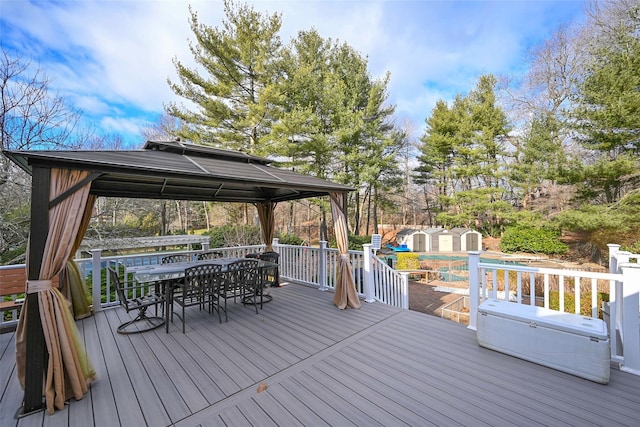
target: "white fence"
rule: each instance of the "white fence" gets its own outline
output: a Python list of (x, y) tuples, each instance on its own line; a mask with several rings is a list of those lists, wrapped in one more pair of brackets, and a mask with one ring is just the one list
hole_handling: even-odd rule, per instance
[[(610, 245), (610, 272), (606, 273), (507, 265), (480, 262), (480, 252), (469, 252), (469, 271), (470, 311), (469, 328), (475, 330), (478, 306), (487, 298), (511, 300), (515, 303), (535, 305), (566, 311), (565, 301), (573, 301), (575, 313), (598, 318), (601, 308), (598, 303), (598, 293), (605, 293), (609, 294), (608, 312), (612, 362), (617, 363), (621, 369), (640, 375), (640, 302), (639, 298), (640, 284), (640, 256), (619, 251), (619, 245)], [(590, 295), (590, 299), (585, 303), (582, 295)], [(550, 303), (554, 295), (554, 308)]]
[[(565, 297), (571, 296), (574, 302), (573, 312), (585, 314), (584, 305), (589, 316), (598, 317), (601, 309), (598, 298), (598, 292), (607, 292), (609, 297), (607, 317), (611, 339), (611, 359), (624, 370), (640, 375), (640, 301), (640, 255), (619, 251), (619, 245), (610, 245), (610, 273), (603, 273), (521, 266), (480, 262), (480, 252), (469, 252), (469, 328), (475, 330), (478, 305), (486, 298), (508, 299), (520, 304), (540, 305), (548, 308), (552, 307), (552, 294), (557, 300), (553, 307), (566, 312)], [(376, 301), (408, 309), (408, 273), (395, 271), (373, 253), (372, 245), (366, 244), (363, 251), (349, 251), (357, 292), (367, 303)], [(334, 290), (336, 285), (339, 254), (337, 250), (328, 248), (326, 242), (321, 242), (319, 247), (280, 245), (278, 239), (274, 239), (273, 247), (280, 255), (280, 277), (284, 280), (290, 280), (317, 287), (322, 290)], [(91, 277), (93, 306), (97, 310), (117, 303), (114, 287), (105, 271), (106, 267), (117, 265), (126, 267), (161, 263), (162, 257), (175, 252), (154, 252), (139, 254), (102, 257), (102, 250), (92, 250), (92, 258), (75, 259), (84, 278)], [(230, 257), (240, 257), (264, 250), (264, 245), (215, 248)], [(17, 322), (14, 311), (4, 314), (11, 318), (3, 318), (0, 327)], [(584, 303), (583, 296), (590, 292), (590, 299)], [(200, 251), (179, 251), (195, 255)], [(0, 268), (15, 268), (19, 266), (13, 265)], [(205, 243), (203, 250), (209, 249)], [(124, 277), (125, 281), (132, 278)]]
[[(280, 245), (278, 239), (274, 239), (273, 246), (275, 251), (279, 252), (280, 276), (282, 280), (290, 280), (317, 287), (322, 290), (334, 290), (336, 285), (339, 255), (338, 249), (327, 248), (327, 242), (320, 242), (320, 247)], [(370, 245), (365, 245), (366, 251), (349, 251), (349, 257), (353, 267), (354, 280), (358, 294), (369, 302), (377, 301), (408, 309), (408, 275), (396, 272), (372, 254)], [(106, 271), (106, 267), (125, 267), (160, 264), (162, 257), (176, 253), (189, 254), (195, 257), (199, 250), (165, 251), (158, 251), (127, 255), (102, 256), (102, 249), (90, 250), (92, 257), (75, 259), (82, 276), (86, 279), (90, 278), (92, 303), (95, 310), (118, 304), (114, 285)], [(264, 250), (265, 245), (255, 245), (221, 248), (214, 248), (228, 257), (241, 257)], [(0, 326), (8, 326), (17, 323), (17, 309), (12, 312), (5, 312), (7, 318), (1, 317)], [(23, 265), (0, 266), (0, 268), (25, 268)], [(132, 277), (123, 276), (123, 280), (126, 284)], [(202, 251), (209, 250), (208, 244), (204, 243)]]
[[(354, 280), (357, 292), (368, 302), (377, 301), (403, 308), (408, 310), (408, 274), (395, 271), (382, 260), (373, 255), (371, 245), (366, 243), (363, 251), (349, 251), (349, 258), (353, 268)], [(302, 246), (280, 245), (274, 238), (274, 249), (280, 253), (280, 274), (282, 278), (315, 286), (322, 290), (334, 290), (336, 285), (338, 266), (339, 253), (337, 249), (327, 248), (327, 242), (321, 241), (318, 248)]]

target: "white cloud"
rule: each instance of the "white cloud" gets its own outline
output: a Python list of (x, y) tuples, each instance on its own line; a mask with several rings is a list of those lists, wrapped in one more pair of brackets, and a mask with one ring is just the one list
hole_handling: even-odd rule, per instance
[[(347, 42), (369, 60), (371, 75), (381, 78), (387, 70), (391, 72), (390, 101), (397, 105), (397, 111), (420, 127), (438, 99), (451, 100), (455, 94), (468, 92), (482, 73), (506, 73), (521, 67), (525, 46), (546, 37), (554, 27), (579, 12), (582, 2), (520, 1), (351, 1), (249, 1), (257, 11), (270, 14), (282, 12), (282, 39), (285, 44), (301, 30), (316, 28), (321, 36)], [(54, 79), (53, 86), (91, 116), (95, 115), (105, 130), (131, 132), (139, 118), (162, 113), (164, 103), (177, 99), (167, 85), (167, 78), (175, 79), (174, 56), (187, 65), (194, 62), (187, 43), (193, 38), (188, 21), (188, 5), (192, 4), (202, 23), (215, 27), (222, 22), (222, 1), (102, 1), (93, 2), (62, 1), (56, 2), (3, 2), (2, 36), (13, 48), (40, 62), (46, 73)], [(118, 118), (128, 113), (132, 119)]]

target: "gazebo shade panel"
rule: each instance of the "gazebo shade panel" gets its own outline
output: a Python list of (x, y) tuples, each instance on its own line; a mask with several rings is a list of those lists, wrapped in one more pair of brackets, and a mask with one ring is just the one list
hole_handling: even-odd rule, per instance
[(321, 196), (333, 192), (352, 191), (351, 187), (269, 166), (269, 160), (232, 151), (200, 146), (179, 142), (167, 142), (149, 141), (142, 150), (105, 151), (3, 151), (4, 154), (29, 173), (36, 166), (51, 168), (81, 169), (99, 173), (98, 177), (92, 181), (91, 193), (98, 196), (232, 202), (255, 203), (270, 200), (275, 202)]

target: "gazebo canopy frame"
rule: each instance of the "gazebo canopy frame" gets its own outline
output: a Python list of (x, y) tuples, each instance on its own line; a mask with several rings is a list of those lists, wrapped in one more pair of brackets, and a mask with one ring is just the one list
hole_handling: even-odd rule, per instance
[[(330, 195), (334, 214), (334, 226), (341, 230), (338, 244), (342, 257), (334, 301), (339, 308), (360, 306), (349, 269), (346, 240), (346, 195), (351, 187), (269, 166), (269, 160), (239, 152), (208, 147), (176, 141), (148, 141), (141, 150), (109, 151), (2, 151), (5, 156), (32, 175), (31, 226), (28, 253), (25, 316), (20, 319), (25, 331), (25, 352), (23, 364), (30, 362), (24, 378), (24, 401), (19, 413), (27, 414), (47, 407), (51, 413), (54, 409), (53, 398), (47, 394), (44, 404), (42, 398), (45, 381), (54, 381), (50, 362), (51, 350), (45, 340), (44, 333), (58, 335), (57, 329), (43, 331), (43, 323), (38, 304), (38, 293), (42, 284), (43, 264), (47, 239), (54, 228), (50, 222), (53, 208), (74, 197), (75, 193), (88, 188), (87, 198), (93, 196), (251, 203), (257, 205), (261, 218), (273, 218), (272, 211), (276, 202)], [(52, 175), (53, 170), (81, 171), (83, 178), (56, 195)], [(67, 396), (56, 396), (56, 409)]]

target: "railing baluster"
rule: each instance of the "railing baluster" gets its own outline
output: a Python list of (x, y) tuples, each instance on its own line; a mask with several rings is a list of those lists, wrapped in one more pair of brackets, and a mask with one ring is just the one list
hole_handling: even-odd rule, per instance
[(535, 307), (536, 303), (536, 294), (535, 289), (536, 291), (535, 275), (532, 271), (529, 276), (530, 288), (530, 296), (529, 294), (530, 301), (530, 305)]
[(544, 274), (544, 307), (548, 309), (550, 307), (549, 296), (549, 274)]
[(575, 276), (574, 277), (574, 282), (575, 304), (575, 313), (580, 315), (581, 311), (581, 282), (579, 277)]
[(564, 312), (565, 312), (565, 306), (564, 295), (565, 291), (564, 286), (564, 275), (560, 275), (559, 278), (559, 311)]
[(598, 315), (599, 308), (597, 304), (598, 292), (597, 280), (593, 277), (591, 280), (591, 303), (592, 311), (591, 309), (592, 317), (597, 319)]

